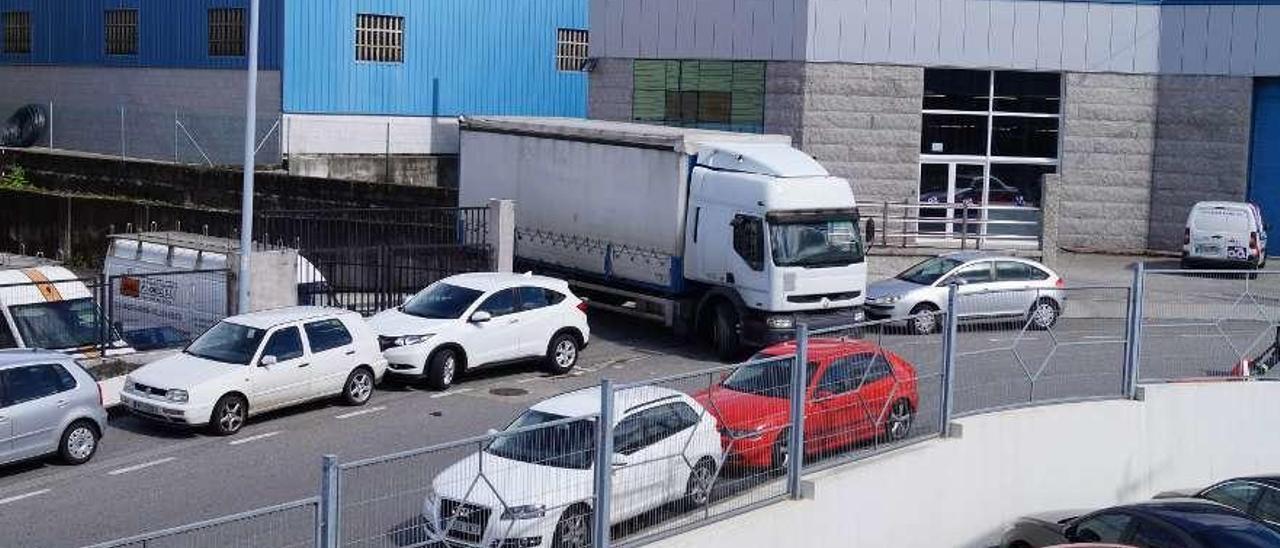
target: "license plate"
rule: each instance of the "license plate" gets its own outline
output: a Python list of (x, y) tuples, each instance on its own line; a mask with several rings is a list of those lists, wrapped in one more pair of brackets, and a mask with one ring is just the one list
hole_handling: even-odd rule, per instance
[(145, 413), (158, 414), (160, 410), (155, 405), (134, 401), (133, 404), (133, 408), (138, 411)]
[(1247, 260), (1249, 256), (1248, 250), (1242, 246), (1227, 246), (1227, 257), (1231, 259), (1243, 260)]
[(455, 520), (453, 523), (449, 524), (449, 528), (454, 531), (470, 535), (481, 535), (481, 525), (477, 524), (463, 522)]
[(1219, 246), (1213, 245), (1196, 245), (1196, 252), (1199, 254), (1217, 254), (1221, 252)]

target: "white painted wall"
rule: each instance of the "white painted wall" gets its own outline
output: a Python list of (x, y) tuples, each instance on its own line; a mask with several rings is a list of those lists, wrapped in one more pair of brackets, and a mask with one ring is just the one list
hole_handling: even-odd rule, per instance
[(1041, 0), (591, 0), (592, 55), (598, 57), (643, 58), (709, 58), (867, 63), (1096, 72), (1187, 74), (1280, 75), (1280, 5), (1161, 5)]
[(458, 123), (455, 117), (426, 117), (296, 114), (286, 114), (284, 125), (284, 154), (376, 154), (451, 154), (458, 154)]
[(663, 548), (722, 546), (771, 548), (786, 546), (858, 548), (935, 548), (942, 546), (981, 548), (994, 545), (1006, 524), (1023, 514), (1059, 509), (1096, 508), (1145, 499), (1165, 490), (1195, 487), (1232, 476), (1280, 472), (1280, 383), (1217, 382), (1145, 386), (1146, 401), (1104, 401), (1029, 408), (962, 419), (963, 436), (959, 439), (935, 440), (813, 475), (816, 492), (813, 500), (783, 502), (653, 544)]

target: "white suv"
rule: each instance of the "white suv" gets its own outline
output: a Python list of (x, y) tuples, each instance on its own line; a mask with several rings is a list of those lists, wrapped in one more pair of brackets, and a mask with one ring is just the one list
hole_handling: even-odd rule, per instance
[[(433, 541), (443, 541), (450, 545), (579, 548), (590, 547), (596, 425), (593, 415), (600, 411), (598, 386), (560, 395), (532, 406), (480, 451), (451, 466), (435, 477), (423, 506), (424, 532)], [(690, 396), (665, 388), (646, 386), (617, 391), (615, 399), (614, 444), (610, 522), (615, 524), (675, 502), (694, 508), (707, 504), (724, 456), (715, 418)]]
[(376, 314), (369, 321), (377, 333), (389, 365), (388, 376), (408, 380), (423, 380), (434, 389), (446, 389), (453, 383), (458, 373), (481, 366), (537, 358), (543, 359), (548, 370), (557, 374), (567, 373), (576, 364), (580, 350), (589, 342), (585, 303), (572, 294), (565, 281), (528, 274), (492, 273), (471, 273), (453, 276), (432, 284), (406, 301), (404, 305)]

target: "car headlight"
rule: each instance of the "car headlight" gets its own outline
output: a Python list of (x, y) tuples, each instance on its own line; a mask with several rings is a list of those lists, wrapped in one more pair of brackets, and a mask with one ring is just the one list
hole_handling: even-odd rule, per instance
[(898, 302), (902, 299), (902, 295), (887, 295), (876, 298), (868, 299), (869, 301), (882, 304), (893, 304)]
[(424, 334), (420, 335), (410, 335), (398, 337), (394, 342), (396, 346), (406, 346), (418, 344), (423, 342), (434, 336), (434, 334)]
[(766, 321), (768, 329), (790, 329), (794, 327), (794, 317), (787, 315), (780, 315), (778, 316), (769, 316)]
[(522, 505), (507, 508), (502, 515), (502, 520), (521, 520), (543, 518), (546, 514), (546, 509), (545, 505)]
[(743, 440), (754, 441), (760, 439), (763, 435), (765, 428), (764, 426), (760, 426), (753, 429), (739, 429), (723, 427), (720, 429), (722, 434), (734, 440)]
[(167, 391), (165, 397), (168, 401), (178, 403), (185, 403), (189, 401), (189, 394), (186, 390), (172, 389)]

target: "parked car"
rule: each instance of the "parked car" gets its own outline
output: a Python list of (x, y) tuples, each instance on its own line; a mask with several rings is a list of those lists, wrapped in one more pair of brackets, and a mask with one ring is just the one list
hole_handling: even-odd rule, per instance
[(941, 324), (941, 312), (946, 312), (949, 284), (960, 284), (957, 315), (961, 321), (984, 322), (1000, 320), (1021, 319), (1031, 328), (1047, 329), (1055, 325), (1065, 305), (1065, 279), (1046, 266), (1030, 259), (971, 251), (946, 254), (920, 262), (890, 279), (878, 281), (868, 285), (867, 314), (870, 319), (889, 319), (905, 321), (910, 329), (919, 334), (929, 334), (937, 331)]
[[(918, 403), (916, 369), (901, 357), (868, 341), (814, 338), (809, 341), (808, 385), (805, 390), (805, 454), (815, 455), (839, 450), (863, 441), (879, 438), (889, 441), (901, 440), (909, 435)], [(723, 379), (719, 384), (695, 395), (695, 399), (718, 418), (727, 464), (758, 469), (781, 469), (789, 457), (788, 442), (791, 375), (796, 347), (794, 341), (771, 346)]]
[(1181, 497), (1191, 497), (1209, 500), (1232, 507), (1253, 517), (1276, 526), (1280, 526), (1280, 476), (1257, 476), (1229, 479), (1199, 490), (1165, 492), (1157, 495), (1157, 499)]
[(107, 415), (103, 407), (101, 391), (96, 381), (73, 360), (64, 354), (43, 350), (0, 350), (0, 465), (56, 453), (65, 463), (78, 465), (89, 461), (96, 452), (107, 422)]
[(171, 425), (206, 426), (216, 435), (234, 435), (252, 415), (320, 398), (338, 396), (348, 405), (362, 405), (370, 401), (375, 385), (386, 372), (386, 362), (380, 351), (376, 336), (359, 315), (345, 310), (319, 307), (288, 307), (232, 316), (216, 324), (189, 344), (181, 353), (144, 366), (128, 375), (120, 398), (123, 406), (137, 416)]
[[(584, 389), (547, 399), (528, 409), (480, 451), (451, 466), (435, 477), (423, 506), (424, 532), (433, 541), (447, 541), (450, 545), (579, 548), (590, 546), (596, 424), (593, 414), (600, 413), (599, 387)], [(610, 522), (614, 524), (672, 503), (706, 505), (723, 459), (715, 419), (688, 395), (665, 388), (645, 386), (617, 391), (613, 416), (614, 444)]]
[(1118, 506), (1089, 513), (1078, 511), (1054, 512), (1024, 517), (1016, 521), (1003, 536), (1001, 547), (1006, 548), (1036, 548), (1071, 542), (1115, 543), (1143, 548), (1273, 548), (1280, 545), (1280, 532), (1232, 508), (1210, 501), (1198, 499), (1175, 498)]
[[(923, 193), (919, 197), (921, 203), (932, 204), (945, 203), (949, 202), (973, 206), (983, 204), (983, 183), (984, 177), (980, 175), (957, 176), (955, 185), (954, 196), (952, 200), (948, 200), (948, 190), (941, 190)], [(1001, 205), (1024, 206), (1028, 203), (1022, 190), (1006, 183), (997, 177), (990, 177), (987, 201), (988, 205)], [(976, 216), (976, 211), (970, 213), (971, 217)], [(961, 216), (961, 212), (956, 211), (956, 216)]]
[(1258, 268), (1265, 268), (1267, 251), (1267, 230), (1258, 207), (1252, 204), (1240, 202), (1204, 201), (1197, 203), (1189, 213), (1184, 231), (1184, 240), (1182, 250), (1182, 264), (1184, 268), (1202, 266), (1220, 266)]
[(429, 286), (406, 301), (402, 306), (381, 312), (369, 320), (377, 334), (389, 364), (391, 378), (412, 381), (423, 380), (433, 389), (445, 389), (452, 385), (458, 374), (478, 367), (540, 358), (548, 371), (557, 374), (567, 373), (575, 366), (580, 352), (588, 343), (590, 334), (586, 314), (586, 304), (572, 293), (565, 281), (528, 274), (493, 273), (468, 273), (449, 277)]

